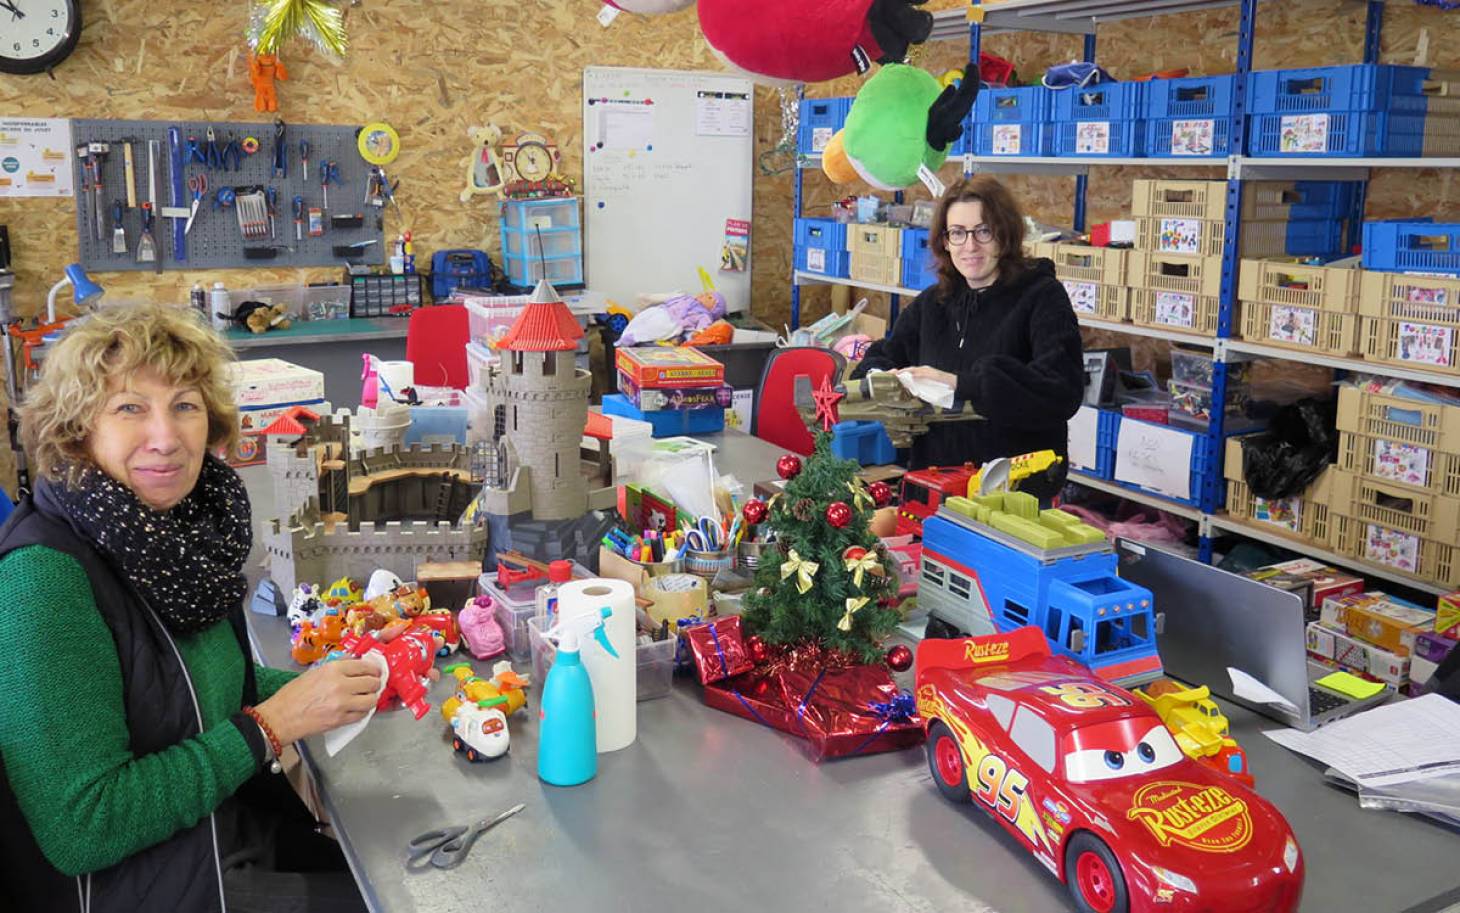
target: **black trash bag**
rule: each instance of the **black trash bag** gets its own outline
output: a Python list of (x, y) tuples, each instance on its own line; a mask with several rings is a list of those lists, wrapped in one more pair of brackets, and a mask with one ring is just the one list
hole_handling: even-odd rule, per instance
[(1281, 409), (1273, 416), (1267, 432), (1244, 440), (1243, 463), (1245, 480), (1251, 493), (1268, 501), (1300, 495), (1337, 456), (1336, 401), (1306, 398)]

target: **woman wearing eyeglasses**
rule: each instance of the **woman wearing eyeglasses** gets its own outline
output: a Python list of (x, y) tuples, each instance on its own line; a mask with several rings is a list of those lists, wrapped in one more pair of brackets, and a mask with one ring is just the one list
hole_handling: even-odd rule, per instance
[[(938, 203), (929, 232), (939, 282), (921, 293), (901, 313), (890, 336), (873, 344), (857, 369), (858, 376), (872, 369), (895, 370), (954, 388), (956, 401), (969, 401), (985, 421), (936, 424), (912, 444), (910, 468), (957, 465), (1049, 449), (1066, 456), (1066, 423), (1082, 402), (1085, 385), (1080, 330), (1065, 289), (1055, 277), (1052, 261), (1024, 257), (1024, 217), (1008, 189), (991, 176), (978, 175), (951, 185)], [(1028, 479), (1021, 488), (1047, 501), (1059, 491), (1064, 473)]]

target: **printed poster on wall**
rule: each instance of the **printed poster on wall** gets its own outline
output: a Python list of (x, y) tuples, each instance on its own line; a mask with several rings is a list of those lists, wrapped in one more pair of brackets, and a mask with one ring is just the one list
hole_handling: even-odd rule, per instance
[(1115, 478), (1173, 497), (1187, 499), (1191, 497), (1190, 480), (1192, 450), (1195, 439), (1194, 435), (1172, 428), (1127, 419), (1121, 423), (1117, 438)]
[(0, 197), (65, 197), (73, 195), (73, 156), (70, 123), (66, 118), (0, 118)]
[(749, 251), (748, 242), (751, 224), (748, 220), (734, 219), (726, 219), (725, 237), (722, 249), (720, 271), (725, 272), (744, 272), (747, 267)]
[(1417, 573), (1420, 542), (1418, 537), (1373, 524), (1367, 524), (1363, 555), (1370, 560), (1411, 573)]
[(1078, 122), (1076, 128), (1076, 139), (1075, 150), (1076, 154), (1110, 154), (1110, 121), (1096, 121), (1094, 122)]
[(1177, 120), (1172, 122), (1171, 143), (1171, 155), (1210, 156), (1215, 154), (1215, 121), (1211, 119), (1203, 120)]
[(1269, 339), (1310, 347), (1317, 345), (1316, 312), (1312, 309), (1275, 304), (1272, 308), (1269, 324)]
[(1190, 219), (1161, 219), (1160, 224), (1160, 232), (1158, 240), (1158, 251), (1187, 254), (1201, 254), (1200, 246), (1203, 224), (1200, 220)]
[(1186, 293), (1159, 291), (1155, 293), (1155, 321), (1163, 325), (1194, 328), (1195, 296)]
[(1301, 496), (1270, 500), (1255, 497), (1253, 517), (1254, 520), (1278, 527), (1292, 534), (1300, 534), (1302, 530), (1302, 499)]
[(1378, 438), (1374, 443), (1372, 474), (1376, 477), (1414, 486), (1425, 486), (1428, 482), (1428, 464), (1430, 453), (1428, 449), (1396, 441)]
[(1098, 314), (1099, 308), (1099, 283), (1068, 280), (1061, 280), (1068, 294), (1073, 310), (1078, 313)]
[(1022, 124), (995, 124), (992, 128), (992, 155), (1016, 155), (1021, 152)]
[(1405, 322), (1400, 322), (1398, 329), (1398, 356), (1400, 360), (1439, 366), (1450, 366), (1453, 347), (1453, 329), (1449, 327)]
[(1281, 117), (1279, 143), (1280, 151), (1284, 153), (1322, 153), (1327, 151), (1330, 121), (1329, 113), (1314, 114), (1289, 115)]

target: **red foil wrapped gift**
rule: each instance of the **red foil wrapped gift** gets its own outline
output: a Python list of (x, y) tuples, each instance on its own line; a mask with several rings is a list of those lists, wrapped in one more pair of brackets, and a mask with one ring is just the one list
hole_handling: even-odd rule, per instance
[(737, 615), (713, 619), (682, 629), (682, 633), (689, 646), (699, 681), (703, 684), (717, 682), (750, 671), (754, 665), (742, 635), (741, 620)]
[[(743, 673), (705, 683), (704, 700), (708, 705), (802, 738), (809, 754), (815, 761), (908, 748), (922, 743), (925, 734), (911, 694), (899, 690), (886, 666), (863, 664), (811, 644), (792, 649), (770, 648), (766, 661)], [(698, 668), (719, 667), (718, 651), (709, 646), (710, 656), (701, 660), (702, 645), (710, 638), (703, 636), (690, 643)]]

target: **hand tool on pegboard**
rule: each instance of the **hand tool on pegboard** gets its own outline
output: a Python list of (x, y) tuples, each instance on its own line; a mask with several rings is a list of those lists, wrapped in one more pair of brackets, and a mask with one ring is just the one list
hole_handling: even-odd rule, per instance
[(127, 208), (132, 209), (137, 208), (137, 200), (134, 157), (133, 140), (123, 140), (124, 172)]
[(265, 193), (269, 227), (269, 232), (271, 239), (277, 238), (276, 229), (276, 218), (278, 214), (278, 189), (271, 185), (266, 188)]
[(184, 230), (185, 234), (189, 233), (201, 206), (201, 199), (207, 194), (208, 182), (206, 174), (197, 174), (188, 179), (187, 185), (193, 196), (193, 201), (190, 208), (190, 212)]
[(329, 207), (328, 196), (328, 188), (331, 182), (338, 185), (342, 183), (339, 167), (336, 161), (321, 159), (320, 164), (320, 181), (322, 189), (323, 199), (322, 208), (328, 212)]
[(150, 202), (145, 201), (141, 202), (142, 219), (142, 227), (136, 255), (137, 263), (158, 263), (157, 271), (160, 272), (160, 259), (157, 254), (157, 247), (153, 231), (153, 212)]
[(301, 169), (300, 173), (302, 182), (306, 182), (310, 179), (309, 160), (311, 148), (308, 141), (301, 139), (299, 143), (299, 151), (301, 163)]
[(90, 205), (95, 206), (95, 198), (91, 191), (92, 168), (88, 146), (85, 142), (75, 146), (76, 157), (80, 163), (80, 183), (78, 195), (78, 209), (81, 213), (81, 217), (79, 232), (83, 234), (91, 230), (92, 222), (92, 217), (86, 208), (88, 199), (92, 200)]
[(302, 196), (298, 195), (293, 197), (292, 204), (294, 218), (294, 222), (296, 227), (296, 241), (302, 241), (303, 231), (304, 200)]
[(111, 211), (113, 225), (112, 254), (124, 254), (128, 253), (128, 247), (123, 219), (123, 200), (117, 198), (112, 202)]
[(282, 118), (276, 118), (274, 124), (273, 170), (272, 174), (273, 178), (282, 180), (287, 178), (287, 166), (288, 152), (285, 135), (286, 131), (286, 125)]
[(256, 240), (264, 238), (268, 233), (268, 217), (266, 193), (259, 187), (235, 188), (236, 213), (241, 236), (246, 240)]
[(190, 135), (186, 139), (185, 156), (185, 160), (187, 164), (197, 163), (203, 165), (205, 169), (208, 168), (208, 160), (204, 149), (200, 144), (196, 136)]
[[(228, 140), (221, 153), (222, 170), (231, 170), (236, 172), (241, 170), (243, 154), (239, 140), (230, 132), (228, 136)], [(232, 167), (228, 168), (231, 161)]]
[(106, 157), (110, 151), (110, 144), (101, 142), (92, 142), (87, 144), (93, 171), (92, 180), (95, 221), (95, 240), (100, 241), (104, 240), (105, 234), (105, 221), (103, 197), (103, 176)]
[(174, 261), (187, 262), (187, 226), (191, 218), (190, 214), (185, 207), (184, 184), (184, 160), (180, 130), (176, 125), (168, 128), (170, 176), (169, 195), (172, 212), (167, 214), (172, 218), (173, 250)]
[(204, 147), (204, 159), (205, 167), (210, 170), (223, 170), (222, 155), (217, 143), (215, 130), (210, 126), (205, 130), (206, 140)]
[(157, 243), (155, 231), (155, 223), (158, 212), (157, 172), (160, 155), (160, 141), (148, 139), (148, 198), (147, 205), (144, 209), (144, 227), (145, 245), (148, 255), (143, 257), (143, 247), (139, 245), (139, 262), (153, 262), (155, 273), (162, 273), (162, 262), (161, 251)]

